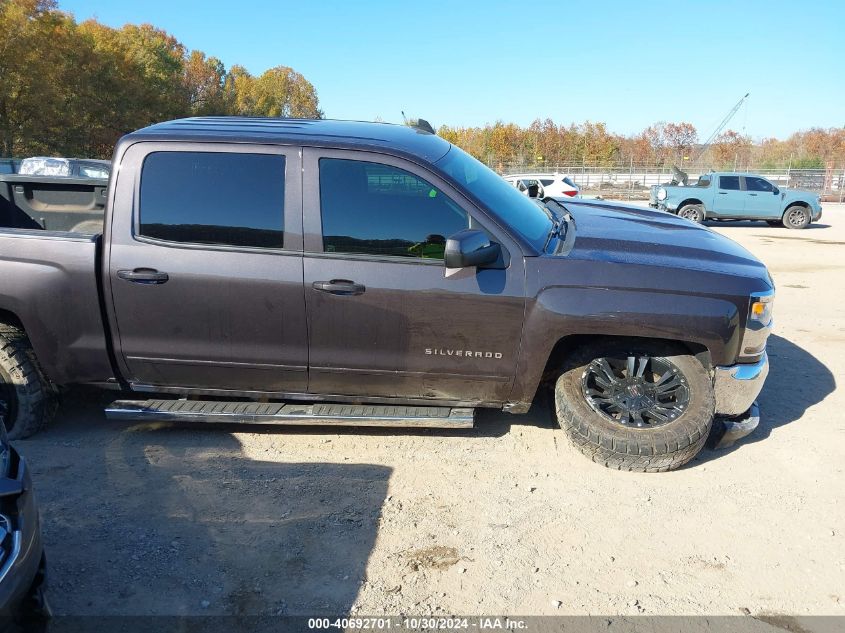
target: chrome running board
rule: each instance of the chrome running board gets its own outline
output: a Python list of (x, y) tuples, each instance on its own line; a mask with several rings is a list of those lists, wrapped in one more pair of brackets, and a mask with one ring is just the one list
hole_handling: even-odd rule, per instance
[(324, 425), (381, 427), (473, 428), (474, 423), (474, 409), (422, 406), (273, 403), (149, 399), (151, 400), (117, 400), (105, 409), (106, 418), (113, 420), (171, 421), (264, 424), (297, 425)]

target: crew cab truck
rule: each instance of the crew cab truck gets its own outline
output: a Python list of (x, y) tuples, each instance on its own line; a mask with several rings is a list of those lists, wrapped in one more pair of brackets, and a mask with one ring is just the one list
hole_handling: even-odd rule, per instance
[(766, 179), (756, 175), (730, 172), (712, 172), (700, 176), (696, 184), (691, 186), (675, 185), (663, 185), (656, 187), (650, 202), (651, 206), (666, 211), (695, 222), (701, 222), (706, 219), (763, 220), (772, 226), (784, 226), (791, 229), (802, 229), (821, 219), (822, 211), (819, 195), (808, 192), (778, 187)]
[(759, 417), (755, 403), (769, 369), (765, 347), (771, 324), (773, 284), (765, 266), (735, 242), (677, 217), (647, 209), (531, 200), (462, 150), (423, 130), (379, 123), (243, 118), (194, 118), (158, 124), (123, 137), (116, 146), (102, 235), (0, 228), (0, 396), (10, 404), (9, 434), (18, 438), (36, 432), (52, 415), (57, 387), (82, 383), (121, 391), (105, 413), (114, 419), (459, 427), (472, 426), (477, 407), (524, 413), (546, 385), (553, 392), (557, 419), (576, 447), (597, 462), (620, 470), (661, 471), (678, 467), (699, 453), (718, 415), (736, 436), (751, 430)]

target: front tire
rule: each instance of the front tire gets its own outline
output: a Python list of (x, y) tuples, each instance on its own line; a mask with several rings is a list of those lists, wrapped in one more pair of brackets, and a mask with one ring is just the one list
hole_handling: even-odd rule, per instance
[(685, 205), (678, 210), (678, 216), (689, 220), (696, 223), (702, 223), (705, 219), (705, 213), (704, 206), (700, 204), (688, 204), (690, 205)]
[(790, 229), (805, 229), (811, 222), (811, 216), (809, 211), (806, 207), (800, 206), (791, 206), (785, 210), (782, 220), (783, 225)]
[(54, 415), (56, 408), (55, 392), (37, 364), (34, 352), (24, 332), (17, 328), (6, 324), (0, 324), (0, 416), (4, 421), (9, 439), (18, 439), (28, 437), (41, 430)]
[(714, 420), (715, 398), (709, 373), (701, 363), (685, 349), (667, 343), (631, 340), (623, 340), (582, 347), (573, 354), (555, 385), (555, 403), (558, 422), (576, 448), (593, 461), (613, 469), (640, 472), (660, 472), (676, 469), (694, 458), (705, 444)]

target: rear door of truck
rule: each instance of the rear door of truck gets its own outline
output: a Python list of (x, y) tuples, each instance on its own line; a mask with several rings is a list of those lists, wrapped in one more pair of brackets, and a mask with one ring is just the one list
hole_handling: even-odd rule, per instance
[(713, 204), (713, 211), (718, 216), (725, 216), (730, 217), (743, 215), (745, 204), (745, 192), (741, 190), (740, 177), (737, 175), (720, 175), (714, 177), (716, 189)]
[(139, 142), (126, 149), (116, 181), (111, 225), (106, 231), (109, 249), (104, 266), (118, 358), (123, 373), (136, 389), (165, 388), (258, 393), (303, 392), (307, 385), (307, 337), (302, 283), (301, 174), (299, 149), (258, 145), (169, 142)]

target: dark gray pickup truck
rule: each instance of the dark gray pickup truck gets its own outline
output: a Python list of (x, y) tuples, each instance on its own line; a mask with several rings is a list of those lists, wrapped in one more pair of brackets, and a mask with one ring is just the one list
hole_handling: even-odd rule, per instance
[(409, 127), (356, 122), (198, 117), (155, 125), (124, 137), (115, 148), (102, 236), (33, 229), (0, 229), (0, 395), (10, 408), (9, 435), (19, 437), (34, 433), (53, 413), (57, 387), (83, 383), (124, 392), (105, 412), (109, 418), (264, 423), (471, 427), (476, 408), (487, 407), (525, 413), (545, 384), (553, 394), (558, 421), (578, 449), (606, 467), (663, 472), (694, 458), (711, 433), (715, 418), (728, 420), (729, 432), (748, 433), (758, 416), (755, 401), (768, 371), (765, 347), (771, 324), (773, 283), (764, 265), (731, 240), (677, 217), (650, 210), (582, 202), (532, 201), (476, 160), (434, 134)]

